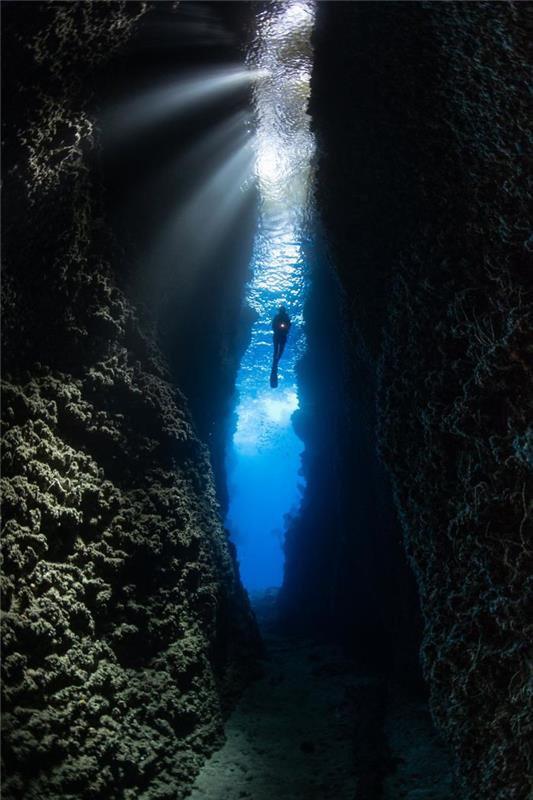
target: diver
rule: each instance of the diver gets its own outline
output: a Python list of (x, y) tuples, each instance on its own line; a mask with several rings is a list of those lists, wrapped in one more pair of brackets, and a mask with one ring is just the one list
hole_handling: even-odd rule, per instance
[(283, 353), (286, 343), (291, 323), (288, 313), (285, 307), (281, 306), (273, 319), (272, 323), (274, 348), (274, 354), (273, 361), (276, 366)]

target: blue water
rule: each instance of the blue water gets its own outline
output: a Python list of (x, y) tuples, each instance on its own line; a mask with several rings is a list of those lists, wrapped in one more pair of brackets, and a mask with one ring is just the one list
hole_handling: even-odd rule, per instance
[[(230, 501), (227, 524), (238, 549), (242, 578), (246, 587), (252, 590), (281, 585), (283, 573), (283, 538), (286, 514), (297, 511), (303, 488), (302, 479), (299, 475), (303, 445), (293, 430), (291, 416), (298, 406), (298, 391), (295, 374), (295, 364), (305, 346), (302, 328), (302, 313), (306, 284), (305, 267), (299, 244), (291, 236), (291, 231), (267, 228), (258, 232), (254, 257), (254, 278), (249, 288), (248, 301), (258, 316), (252, 330), (251, 342), (242, 361), (237, 382), (238, 397), (236, 430), (228, 452), (227, 465)], [(278, 369), (279, 383), (276, 389), (269, 388), (273, 347), (271, 321), (281, 303), (288, 309), (292, 324), (286, 347)]]
[[(303, 444), (294, 432), (291, 416), (298, 407), (298, 389), (294, 367), (304, 351), (303, 312), (308, 276), (302, 247), (311, 178), (311, 160), (314, 146), (306, 110), (309, 93), (310, 43), (314, 7), (312, 1), (293, 0), (282, 5), (276, 4), (258, 16), (257, 41), (249, 65), (264, 71), (266, 76), (255, 89), (256, 133), (256, 170), (261, 208), (251, 267), (252, 278), (247, 288), (246, 301), (256, 314), (249, 346), (240, 365), (237, 381), (236, 428), (227, 452), (229, 503), (226, 524), (237, 547), (242, 579), (248, 590), (256, 591), (281, 585), (283, 574), (283, 540), (288, 516), (298, 511), (304, 486), (300, 472)], [(280, 305), (287, 307), (292, 324), (284, 354), (279, 364), (277, 389), (269, 388), (273, 349), (271, 323)]]

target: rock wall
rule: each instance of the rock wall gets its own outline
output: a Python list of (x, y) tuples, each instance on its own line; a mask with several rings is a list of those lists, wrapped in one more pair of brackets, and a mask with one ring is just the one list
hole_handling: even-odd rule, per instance
[(194, 430), (184, 395), (171, 384), (149, 313), (134, 304), (127, 290), (129, 263), (111, 235), (101, 200), (101, 182), (96, 165), (100, 138), (90, 88), (112, 73), (112, 60), (151, 8), (144, 3), (31, 3), (12, 3), (4, 9), (5, 58), (10, 64), (5, 92), (5, 170), (3, 310), (4, 339), (3, 436), (3, 629), (5, 798), (180, 798), (205, 755), (222, 740), (224, 714), (254, 671), (258, 644), (255, 626), (219, 516), (208, 452)]
[(375, 397), (376, 380), (352, 337), (353, 322), (350, 318), (347, 297), (338, 280), (327, 242), (320, 234), (320, 224), (316, 220), (316, 234), (307, 254), (311, 272), (309, 292), (304, 311), (307, 351), (297, 366), (300, 406), (294, 417), (295, 428), (305, 444), (302, 467), (306, 488), (299, 513), (290, 521), (285, 544), (286, 563), (283, 587), (278, 600), (282, 624), (340, 639), (360, 664), (394, 679), (412, 684), (420, 683), (419, 650), (421, 622), (414, 580), (401, 546), (401, 529), (393, 506), (392, 489), (377, 455)]
[(527, 647), (532, 635), (525, 604), (531, 573), (532, 392), (531, 387), (532, 242), (527, 217), (528, 189), (526, 157), (531, 145), (528, 122), (527, 3), (389, 3), (319, 3), (311, 108), (319, 145), (318, 204), (354, 325), (352, 341), (377, 388), (377, 420), (380, 451), (392, 480), (407, 555), (416, 575), (424, 620), (422, 658), (434, 719), (453, 751), (464, 797), (525, 800), (529, 793), (528, 767), (531, 758)]

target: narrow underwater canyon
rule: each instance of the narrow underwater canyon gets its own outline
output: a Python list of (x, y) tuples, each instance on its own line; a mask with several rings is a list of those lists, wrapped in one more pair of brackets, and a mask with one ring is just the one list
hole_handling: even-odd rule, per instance
[[(533, 410), (532, 375), (532, 240), (530, 227), (531, 67), (528, 55), (531, 3), (333, 2), (180, 2), (12, 2), (3, 4), (3, 100), (2, 455), (3, 795), (9, 800), (123, 798), (127, 800), (310, 798), (445, 800), (527, 800), (531, 790), (531, 630)], [(254, 171), (257, 87), (273, 76), (248, 58), (259, 21), (287, 21), (275, 45), (280, 59), (301, 72), (300, 113), (308, 115), (314, 138), (312, 215), (297, 244), (308, 284), (290, 335), (305, 341), (287, 380), (296, 380), (298, 400), (288, 423), (302, 442), (300, 502), (287, 510), (282, 585), (250, 597), (239, 575), (239, 538), (230, 530), (232, 490), (226, 453), (238, 427), (236, 383), (259, 320), (248, 294), (263, 198)], [(287, 299), (274, 285), (261, 324), (269, 330), (271, 306)], [(271, 357), (267, 337), (259, 342), (268, 375)]]

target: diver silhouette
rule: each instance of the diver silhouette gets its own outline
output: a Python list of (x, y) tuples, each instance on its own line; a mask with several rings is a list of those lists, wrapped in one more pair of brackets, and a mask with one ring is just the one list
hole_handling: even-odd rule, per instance
[(288, 313), (285, 307), (281, 306), (278, 312), (272, 322), (272, 328), (274, 332), (273, 338), (274, 346), (274, 362), (279, 362), (285, 347), (291, 323)]
[(285, 347), (291, 323), (288, 313), (285, 307), (281, 305), (272, 322), (274, 350), (270, 382), (271, 388), (277, 388), (278, 382), (277, 367)]

